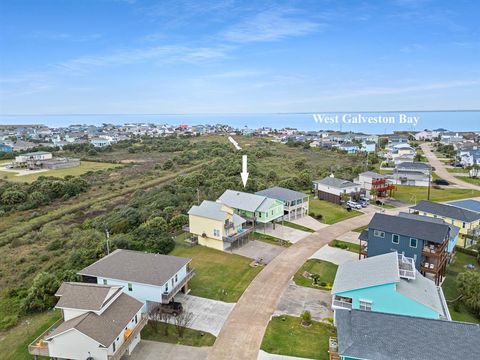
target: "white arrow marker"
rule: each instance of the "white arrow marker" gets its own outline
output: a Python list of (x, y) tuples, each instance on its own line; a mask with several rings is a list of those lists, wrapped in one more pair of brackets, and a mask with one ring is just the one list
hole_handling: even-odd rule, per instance
[(247, 155), (242, 155), (242, 169), (241, 176), (244, 188), (246, 185), (248, 178), (249, 174), (247, 171)]

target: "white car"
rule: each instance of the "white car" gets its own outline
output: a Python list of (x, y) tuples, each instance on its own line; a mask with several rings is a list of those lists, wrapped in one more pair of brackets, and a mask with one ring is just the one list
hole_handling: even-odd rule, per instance
[(362, 207), (361, 205), (353, 201), (347, 201), (347, 206), (348, 206), (355, 209), (361, 209)]

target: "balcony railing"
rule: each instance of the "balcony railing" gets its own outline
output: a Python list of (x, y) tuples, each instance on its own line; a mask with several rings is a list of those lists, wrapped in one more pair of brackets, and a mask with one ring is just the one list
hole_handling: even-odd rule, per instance
[(190, 269), (186, 276), (179, 282), (178, 282), (176, 286), (171, 289), (170, 291), (162, 293), (161, 298), (162, 303), (165, 304), (169, 303), (176, 294), (180, 291), (182, 287), (186, 285), (186, 284), (195, 274), (195, 273), (194, 269)]
[(231, 221), (227, 221), (229, 220), (225, 221), (224, 228), (227, 229), (234, 228), (234, 223)]
[[(122, 358), (122, 357), (125, 353), (136, 335), (141, 331), (146, 324), (148, 320), (148, 316), (146, 314), (142, 314), (140, 320), (133, 329), (127, 329), (125, 332), (125, 339), (121, 346), (117, 349), (113, 355), (108, 355), (108, 360), (118, 360)], [(127, 336), (127, 332), (128, 330), (128, 334)]]
[(398, 259), (399, 273), (400, 277), (410, 279), (415, 279), (416, 277), (416, 270), (414, 261), (412, 258), (406, 257), (402, 254), (400, 254), (402, 253), (398, 254)]
[(338, 353), (339, 349), (338, 344), (338, 339), (335, 337), (330, 337), (329, 340), (329, 351), (328, 349), (329, 355), (329, 359), (332, 360), (339, 360), (340, 358), (339, 354)]
[(62, 318), (58, 320), (32, 342), (28, 347), (28, 351), (31, 355), (38, 356), (43, 356), (48, 357), (49, 355), (48, 343), (44, 339), (56, 328), (63, 322)]
[(332, 307), (335, 307), (347, 309), (352, 309), (352, 299), (350, 298), (342, 297), (335, 295), (332, 302)]
[(253, 227), (249, 227), (247, 228), (243, 228), (235, 234), (230, 236), (227, 236), (223, 237), (223, 240), (227, 242), (231, 243), (247, 235), (253, 231)]

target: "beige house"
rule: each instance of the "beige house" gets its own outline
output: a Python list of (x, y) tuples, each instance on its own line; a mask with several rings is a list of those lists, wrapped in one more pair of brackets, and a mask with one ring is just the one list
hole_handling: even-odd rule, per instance
[(189, 232), (198, 238), (198, 244), (219, 250), (228, 250), (237, 245), (252, 231), (252, 228), (244, 228), (246, 220), (235, 213), (233, 208), (222, 203), (205, 200), (198, 206), (194, 205), (188, 212), (189, 218)]

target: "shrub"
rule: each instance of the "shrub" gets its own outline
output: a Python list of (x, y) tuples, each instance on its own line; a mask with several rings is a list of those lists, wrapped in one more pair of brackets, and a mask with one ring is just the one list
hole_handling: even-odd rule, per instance
[(311, 324), (311, 315), (310, 311), (306, 310), (302, 313), (301, 319), (302, 317), (302, 324), (306, 326), (312, 325)]

